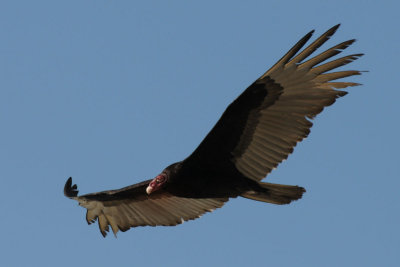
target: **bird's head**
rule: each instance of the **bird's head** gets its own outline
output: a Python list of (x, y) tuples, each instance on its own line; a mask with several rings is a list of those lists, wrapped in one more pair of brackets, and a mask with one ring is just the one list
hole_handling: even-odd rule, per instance
[(164, 173), (162, 173), (158, 175), (151, 181), (146, 189), (147, 194), (151, 194), (153, 192), (158, 190), (164, 186), (164, 185), (167, 181), (167, 175)]

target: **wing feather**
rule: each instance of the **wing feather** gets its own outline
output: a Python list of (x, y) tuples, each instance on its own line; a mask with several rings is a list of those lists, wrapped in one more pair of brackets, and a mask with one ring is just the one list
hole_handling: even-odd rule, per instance
[(87, 209), (86, 218), (88, 224), (94, 223), (97, 219), (101, 234), (105, 237), (110, 229), (110, 227), (115, 236), (118, 231), (126, 231), (132, 227), (143, 226), (174, 226), (188, 220), (192, 220), (197, 218), (204, 214), (222, 206), (229, 198), (189, 198), (179, 197), (163, 190), (159, 190), (148, 196), (145, 190), (150, 180), (131, 186), (116, 190), (105, 191), (79, 196), (73, 193), (78, 191), (76, 185), (72, 185), (71, 177), (67, 182), (64, 190), (67, 197), (78, 201), (81, 206)]
[[(186, 161), (212, 169), (224, 167), (228, 173), (232, 167), (237, 169), (242, 175), (257, 181), (261, 180), (292, 153), (296, 144), (308, 136), (312, 125), (311, 120), (326, 107), (334, 103), (338, 97), (344, 96), (347, 92), (335, 90), (358, 85), (353, 82), (331, 82), (335, 80), (360, 74), (360, 71), (353, 70), (328, 72), (337, 68), (348, 64), (362, 56), (364, 54), (353, 54), (329, 61), (334, 56), (338, 55), (356, 41), (354, 39), (342, 42), (309, 59), (309, 57), (335, 33), (340, 25), (336, 25), (327, 31), (300, 52), (300, 50), (311, 37), (313, 31), (306, 35), (294, 46), (271, 68), (243, 92), (227, 109), (214, 127), (200, 145)], [(232, 165), (220, 163), (228, 160)]]
[(309, 56), (328, 40), (329, 40), (332, 35), (336, 32), (340, 25), (341, 24), (338, 24), (328, 30), (318, 38), (306, 48), (295, 57), (288, 63), (289, 66), (294, 65), (299, 63), (305, 59)]
[(364, 55), (362, 54), (354, 54), (352, 55), (346, 56), (332, 61), (321, 65), (314, 68), (310, 71), (314, 74), (319, 74), (324, 73), (333, 69), (343, 66), (352, 62), (362, 56)]
[[(240, 137), (247, 146), (232, 159), (240, 172), (257, 181), (263, 179), (274, 167), (287, 158), (297, 143), (308, 136), (312, 123), (308, 120), (313, 118), (322, 111), (324, 107), (333, 104), (337, 98), (346, 94), (346, 92), (334, 89), (357, 85), (356, 83), (344, 82), (329, 82), (334, 80), (360, 74), (360, 71), (342, 71), (330, 73), (326, 72), (349, 63), (363, 55), (361, 54), (349, 55), (315, 67), (315, 66), (340, 53), (356, 40), (351, 40), (343, 42), (302, 63), (310, 55), (333, 35), (339, 24), (329, 30), (296, 56), (285, 63), (281, 62), (281, 66), (269, 69), (259, 80), (269, 77), (282, 87), (282, 92), (277, 100), (272, 104), (255, 114), (249, 113), (258, 118), (255, 130), (251, 132), (245, 129)], [(259, 163), (264, 163), (264, 172), (256, 172), (249, 170), (255, 166), (247, 164), (249, 155)], [(281, 151), (281, 153), (272, 153), (271, 147), (275, 147), (275, 151)], [(256, 170), (262, 169), (258, 164)], [(249, 119), (254, 121), (254, 117)]]
[[(326, 107), (334, 103), (338, 97), (344, 96), (348, 92), (336, 90), (359, 85), (353, 82), (331, 81), (360, 74), (357, 70), (328, 72), (337, 68), (349, 64), (364, 54), (353, 54), (329, 61), (356, 41), (349, 40), (336, 45), (309, 59), (308, 58), (334, 34), (340, 25), (336, 25), (327, 31), (300, 52), (302, 48), (311, 37), (314, 31), (309, 32), (288, 51), (278, 62), (251, 85), (232, 103), (228, 107), (220, 119), (195, 151), (182, 162), (183, 166), (207, 169), (230, 175), (239, 174), (259, 182), (292, 153), (297, 143), (307, 137), (313, 124), (311, 120)], [(72, 185), (71, 177), (65, 185), (64, 193), (67, 197), (77, 200), (79, 204), (87, 209), (86, 220), (90, 224), (97, 220), (101, 234), (105, 237), (110, 228), (115, 235), (119, 230), (125, 231), (132, 227), (165, 225), (169, 226), (176, 225), (188, 220), (192, 220), (223, 205), (229, 198), (188, 198), (175, 196), (163, 188), (147, 196), (145, 189), (150, 180), (117, 190), (113, 190), (78, 196), (77, 185)]]
[(356, 41), (353, 39), (341, 43), (332, 47), (324, 52), (301, 64), (300, 70), (301, 69), (309, 69), (326, 60), (338, 54)]

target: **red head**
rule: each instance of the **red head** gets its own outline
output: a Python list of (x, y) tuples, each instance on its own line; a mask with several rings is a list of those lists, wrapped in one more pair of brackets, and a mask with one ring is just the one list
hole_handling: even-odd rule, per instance
[(167, 175), (163, 173), (157, 176), (151, 181), (146, 189), (147, 194), (151, 194), (153, 192), (158, 190), (163, 187), (163, 186), (167, 180)]

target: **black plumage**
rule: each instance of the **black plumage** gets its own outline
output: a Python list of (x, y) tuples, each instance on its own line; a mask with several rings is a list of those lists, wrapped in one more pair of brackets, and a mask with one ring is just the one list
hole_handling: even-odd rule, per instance
[(64, 193), (67, 197), (77, 200), (79, 204), (87, 209), (86, 220), (90, 224), (98, 220), (100, 231), (105, 237), (110, 225), (115, 235), (119, 230), (125, 231), (132, 227), (141, 226), (174, 225), (200, 217), (204, 213), (220, 207), (231, 198), (239, 196), (260, 201), (276, 204), (287, 204), (302, 197), (305, 191), (302, 187), (261, 182), (279, 163), (286, 159), (298, 142), (308, 136), (312, 124), (311, 120), (327, 106), (331, 105), (339, 97), (343, 96), (347, 93), (338, 89), (359, 85), (351, 82), (331, 82), (337, 79), (360, 74), (360, 71), (351, 71), (327, 72), (347, 64), (363, 55), (354, 54), (324, 63), (328, 59), (336, 55), (352, 44), (354, 40), (343, 42), (310, 59), (306, 59), (333, 35), (340, 25), (335, 25), (303, 50), (299, 52), (312, 35), (313, 31), (304, 36), (298, 43), (269, 70), (252, 84), (235, 100), (231, 103), (213, 128), (193, 153), (183, 161), (172, 164), (162, 171), (156, 178), (117, 190), (112, 190), (78, 196), (77, 186), (73, 184), (70, 177), (65, 185)]

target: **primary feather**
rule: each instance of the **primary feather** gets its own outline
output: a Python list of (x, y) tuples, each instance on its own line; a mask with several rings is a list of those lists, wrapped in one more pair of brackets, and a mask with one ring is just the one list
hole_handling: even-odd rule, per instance
[(332, 82), (333, 80), (361, 74), (355, 70), (328, 72), (352, 62), (364, 54), (355, 54), (328, 61), (352, 44), (354, 40), (345, 41), (311, 58), (308, 58), (335, 33), (339, 24), (330, 29), (301, 51), (306, 42), (312, 37), (312, 30), (298, 42), (270, 69), (245, 90), (237, 99), (230, 104), (216, 124), (197, 148), (189, 157), (168, 167), (153, 180), (149, 180), (117, 190), (112, 190), (78, 196), (77, 186), (72, 184), (71, 177), (67, 181), (64, 190), (66, 196), (77, 201), (87, 209), (86, 221), (90, 224), (98, 220), (100, 231), (104, 237), (111, 227), (114, 234), (138, 226), (176, 225), (188, 220), (196, 219), (205, 213), (220, 207), (230, 198), (240, 196), (251, 199), (276, 204), (287, 204), (302, 197), (305, 191), (303, 187), (259, 182), (264, 178), (293, 152), (295, 145), (309, 135), (312, 124), (311, 120), (326, 107), (334, 103), (337, 98), (345, 95), (346, 91), (336, 90), (359, 84), (352, 82)]

